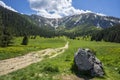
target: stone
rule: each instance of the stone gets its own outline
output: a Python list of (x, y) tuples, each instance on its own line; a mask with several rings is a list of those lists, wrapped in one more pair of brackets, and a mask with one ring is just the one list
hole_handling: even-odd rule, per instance
[(80, 48), (80, 50), (79, 48), (74, 57), (75, 66), (76, 65), (79, 71), (84, 72), (88, 72), (91, 76), (95, 77), (93, 76), (98, 76), (102, 77), (104, 74), (103, 66), (100, 60), (94, 55), (93, 51), (92, 51), (89, 49), (84, 49)]

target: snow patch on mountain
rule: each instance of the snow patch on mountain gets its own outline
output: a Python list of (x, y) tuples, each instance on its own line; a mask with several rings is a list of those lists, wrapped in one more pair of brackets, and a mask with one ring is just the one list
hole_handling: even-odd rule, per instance
[(100, 28), (100, 24), (98, 22), (97, 24), (97, 28)]
[(109, 21), (115, 22), (116, 22), (116, 21), (112, 19)]
[(82, 17), (81, 15), (78, 20), (75, 20), (77, 21), (73, 24), (76, 25), (82, 18)]
[(100, 16), (107, 16), (107, 15), (100, 13), (94, 13)]
[(110, 23), (111, 26), (113, 26), (113, 23)]
[(120, 20), (111, 19), (106, 17), (105, 16), (104, 20), (109, 21), (116, 23), (120, 23)]
[(39, 22), (41, 22), (41, 19), (39, 19)]
[(95, 18), (97, 18), (97, 15), (94, 15)]
[(104, 20), (109, 21), (111, 21), (109, 19), (105, 17)]
[(54, 26), (52, 19), (51, 21), (48, 21), (46, 22), (52, 26)]
[(72, 17), (68, 17), (65, 21), (64, 23), (66, 23), (72, 19)]

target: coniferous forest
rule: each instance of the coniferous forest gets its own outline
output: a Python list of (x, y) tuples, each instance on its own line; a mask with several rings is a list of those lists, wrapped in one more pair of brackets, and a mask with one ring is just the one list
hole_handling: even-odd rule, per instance
[(115, 42), (120, 43), (120, 25), (117, 25), (106, 29), (104, 29), (100, 31), (98, 31), (98, 32), (93, 34), (91, 40), (94, 41), (92, 40), (98, 41), (102, 41), (103, 40), (109, 42)]

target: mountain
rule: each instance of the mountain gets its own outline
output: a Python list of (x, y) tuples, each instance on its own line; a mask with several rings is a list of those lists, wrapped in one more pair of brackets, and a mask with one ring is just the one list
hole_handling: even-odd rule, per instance
[(35, 15), (31, 15), (31, 16), (18, 13), (19, 12), (15, 12), (9, 9), (5, 8), (1, 6), (0, 7), (0, 27), (7, 27), (11, 33), (17, 36), (23, 36), (24, 34), (35, 35), (39, 35), (45, 37), (63, 36), (63, 35), (67, 36), (71, 38), (74, 38), (78, 36), (91, 35), (96, 32), (105, 28), (107, 28), (113, 26), (117, 24), (120, 24), (120, 19), (118, 18), (107, 16), (103, 16), (93, 13), (84, 13), (77, 15), (69, 16), (62, 18), (46, 18), (41, 16)]
[(63, 26), (66, 28), (72, 28), (84, 25), (87, 25), (88, 27), (91, 26), (96, 26), (98, 28), (107, 28), (113, 26), (117, 24), (120, 24), (120, 19), (118, 18), (113, 17), (109, 16), (103, 16), (93, 13), (85, 13), (77, 15), (76, 15), (64, 17), (65, 18), (57, 18), (59, 19), (51, 18), (46, 18), (36, 15), (32, 15), (31, 17), (41, 26), (46, 25), (54, 27), (58, 27)]
[(99, 29), (99, 27), (102, 28), (107, 28), (117, 24), (120, 24), (120, 19), (118, 18), (107, 16), (103, 16), (93, 13), (86, 13), (82, 14), (76, 15), (66, 17), (61, 19), (59, 23), (59, 25), (63, 25), (67, 27), (68, 28), (70, 28), (83, 25), (94, 26), (98, 27)]
[(61, 19), (50, 18), (46, 18), (41, 16), (35, 15), (34, 14), (30, 16), (40, 27), (44, 26), (57, 27), (58, 27), (58, 21)]
[[(74, 38), (78, 36), (92, 35), (93, 34), (103, 29), (108, 28), (115, 25), (120, 24), (120, 19), (118, 18), (113, 17), (109, 16), (103, 16), (98, 14), (92, 13), (85, 13), (83, 14), (84, 13), (77, 15), (69, 16), (62, 18), (47, 18), (36, 15), (32, 15), (30, 16), (35, 22), (35, 23), (39, 25), (39, 27), (43, 27), (47, 26), (48, 27), (53, 27), (51, 28), (55, 29), (55, 36), (62, 36), (64, 35), (69, 37), (73, 39)], [(54, 31), (53, 29), (52, 31)]]
[[(72, 28), (84, 25), (87, 25), (88, 27), (92, 26), (96, 26), (98, 28), (107, 28), (113, 26), (117, 24), (120, 24), (120, 19), (118, 18), (113, 17), (109, 16), (107, 16), (91, 12), (86, 12), (82, 11), (80, 12), (82, 13), (71, 16), (69, 16), (61, 18), (46, 18), (41, 16), (35, 15), (27, 16), (28, 21), (29, 21), (36, 24), (37, 26), (41, 27), (46, 26), (53, 27), (57, 28), (55, 27), (62, 27), (60, 26), (67, 28)], [(15, 13), (16, 12), (17, 14), (17, 11), (4, 3), (5, 2), (0, 1), (0, 7), (1, 7), (7, 10), (8, 12), (8, 10)]]

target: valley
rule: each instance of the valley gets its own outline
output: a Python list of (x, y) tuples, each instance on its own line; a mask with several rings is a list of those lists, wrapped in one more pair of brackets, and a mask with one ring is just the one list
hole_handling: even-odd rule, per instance
[[(0, 80), (119, 80), (120, 78), (120, 18), (115, 17), (111, 16), (102, 15), (100, 14), (88, 11), (77, 14), (61, 17), (63, 18), (52, 18), (44, 17), (36, 14), (26, 15), (28, 14), (23, 14), (13, 10), (11, 10), (11, 7), (6, 7), (2, 5), (1, 0), (0, 3)], [(74, 67), (74, 56), (75, 54), (79, 48), (88, 48), (94, 51), (95, 55), (103, 64), (103, 68), (106, 74), (102, 77), (93, 77), (89, 75), (83, 74)]]

